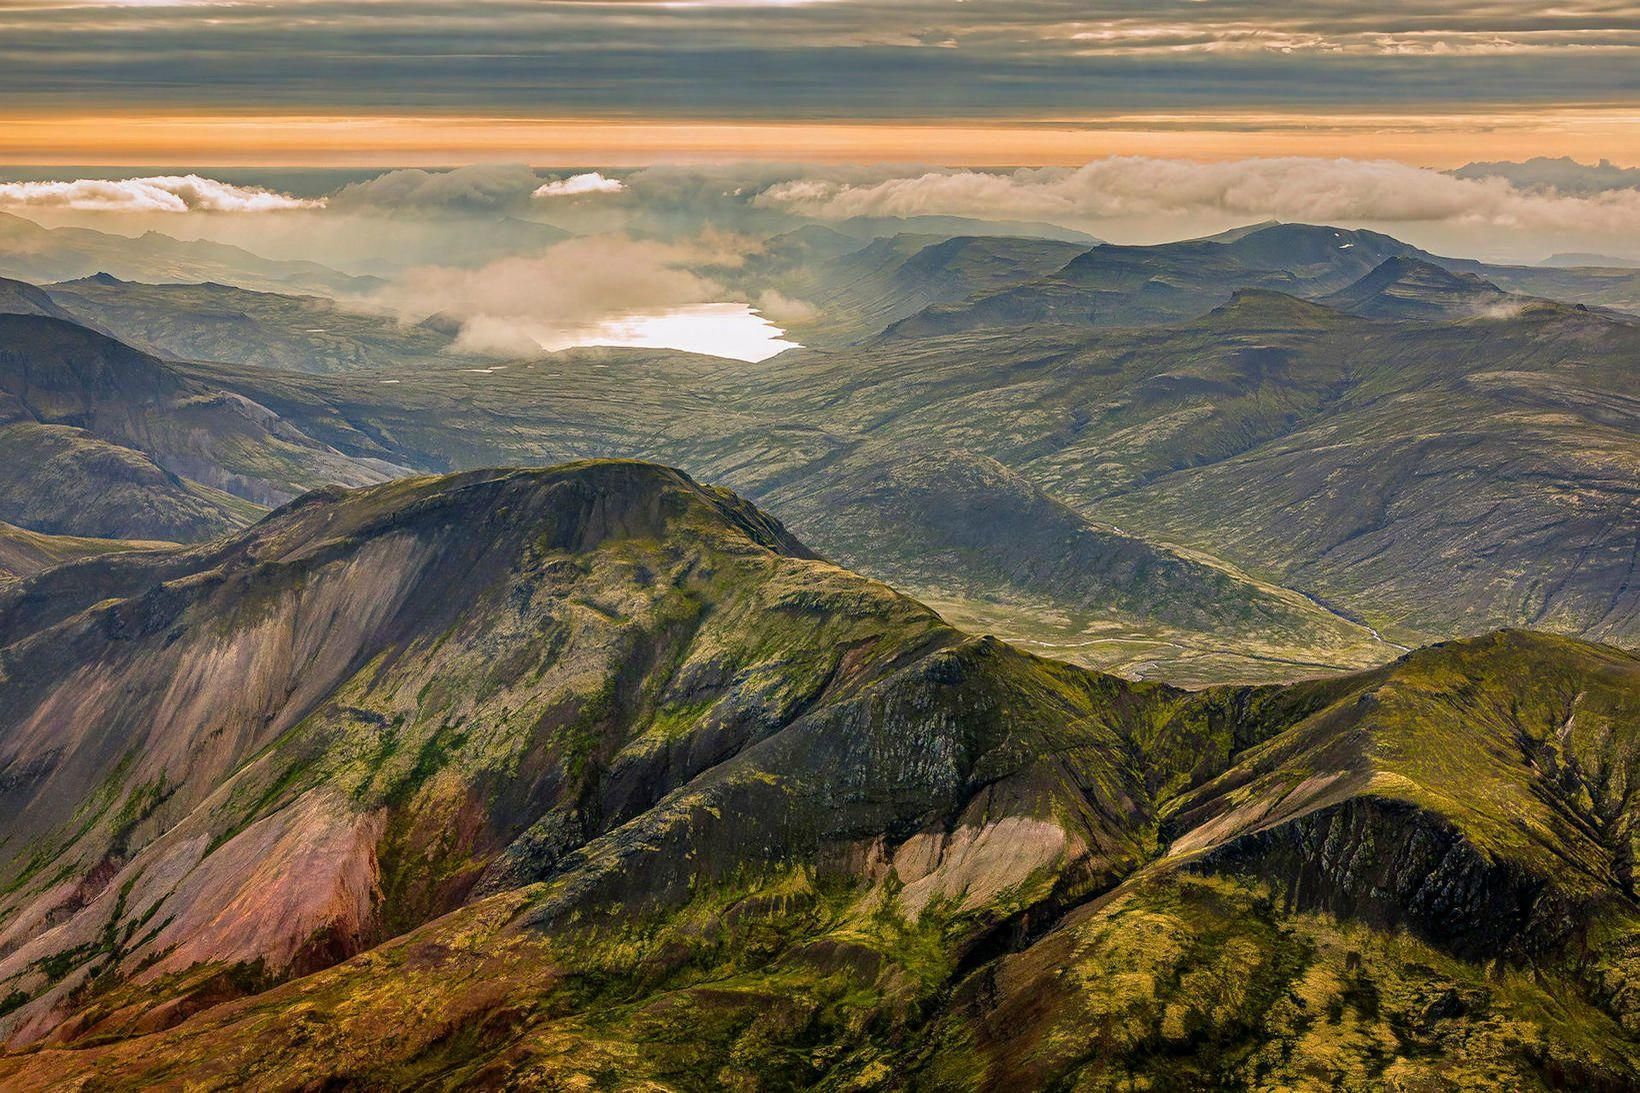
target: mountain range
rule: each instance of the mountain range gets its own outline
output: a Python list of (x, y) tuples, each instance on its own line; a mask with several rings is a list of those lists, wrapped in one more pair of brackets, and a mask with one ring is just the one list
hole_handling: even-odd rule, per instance
[(0, 275), (36, 282), (53, 282), (89, 276), (102, 271), (134, 281), (169, 282), (216, 280), (251, 288), (275, 291), (310, 290), (334, 293), (364, 293), (381, 283), (375, 279), (351, 276), (314, 262), (270, 260), (238, 247), (205, 240), (180, 240), (152, 230), (136, 238), (79, 227), (46, 228), (17, 215), (0, 212)]
[[(1627, 270), (1496, 266), (1438, 257), (1377, 233), (1275, 223), (1153, 248), (921, 220), (801, 227), (708, 274), (751, 301), (765, 288), (787, 299), (801, 346), (759, 364), (670, 350), (583, 348), (513, 360), (460, 355), (443, 322), (401, 327), (231, 254), (232, 274), (141, 279), (127, 267), (0, 283), (0, 1089), (1627, 1089), (1640, 1087), (1640, 908), (1635, 887), (1640, 749), (1640, 321)], [(61, 266), (91, 244), (52, 233)]]
[(1621, 1087), (1640, 1079), (1635, 1041), (1632, 785), (1640, 664), (1633, 654), (1562, 638), (1509, 631), (1420, 651), (1374, 671), (1297, 685), (1180, 691), (1067, 666), (954, 630), (916, 602), (818, 559), (775, 521), (731, 495), (655, 465), (601, 462), (540, 471), (476, 472), (304, 495), (239, 536), (208, 545), (103, 555), (44, 570), (0, 593), (6, 817), (0, 980), (7, 1088), (344, 1084), (377, 1087), (635, 1082), (696, 1089), (722, 1084), (1008, 1089), (1062, 1084), (1376, 1082)]
[[(1225, 302), (1194, 318), (1131, 328), (1039, 323), (912, 337), (899, 325), (858, 345), (790, 352), (764, 366), (648, 350), (585, 350), (508, 363), (430, 357), (404, 368), (348, 367), (330, 379), (256, 365), (148, 363), (191, 398), (150, 397), (166, 427), (55, 436), (65, 483), (139, 479), (148, 515), (131, 521), (34, 517), (23, 486), (0, 517), (49, 533), (188, 540), (243, 524), (254, 512), (326, 481), (361, 483), (404, 472), (557, 462), (588, 455), (664, 460), (770, 506), (822, 551), (872, 575), (897, 582), (974, 625), (1086, 663), (1198, 681), (1319, 666), (1366, 667), (1406, 645), (1503, 625), (1535, 625), (1603, 640), (1633, 641), (1634, 402), (1627, 393), (1640, 332), (1625, 314), (1519, 295), (1405, 254), (1394, 254), (1313, 302), (1265, 289), (1229, 289)], [(1309, 240), (1300, 266), (1323, 288), (1341, 282), (1358, 261), (1331, 229), (1281, 229)], [(1007, 239), (957, 240), (920, 266), (970, 285), (975, 257), (1008, 249)], [(1165, 589), (1183, 571), (1266, 601), (1249, 615), (1226, 599)], [(1287, 253), (1260, 227), (1229, 240), (1179, 245), (1255, 255)], [(205, 443), (187, 417), (216, 406), (215, 438), (261, 423), (276, 439)], [(1006, 267), (1025, 277), (1026, 258), (1062, 244), (1027, 239)], [(21, 435), (83, 423), (59, 412), (22, 423)], [(175, 342), (204, 337), (184, 306), (171, 321)], [(954, 469), (946, 479), (914, 484), (898, 466)], [(1139, 556), (1156, 560), (1118, 591), (1110, 578)], [(115, 443), (114, 462), (97, 462), (94, 441)], [(1161, 269), (1183, 261), (1172, 247), (1157, 247)], [(1394, 251), (1393, 241), (1368, 234), (1361, 246)], [(66, 290), (47, 297), (58, 308), (77, 303)], [(810, 231), (805, 247), (823, 247), (831, 238)], [(1348, 271), (1319, 272), (1340, 253)], [(1059, 514), (1045, 523), (1002, 514)]]

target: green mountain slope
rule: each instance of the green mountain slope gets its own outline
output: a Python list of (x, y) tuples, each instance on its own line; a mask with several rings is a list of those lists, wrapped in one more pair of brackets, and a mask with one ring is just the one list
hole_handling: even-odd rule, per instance
[(482, 472), (303, 497), (238, 538), (208, 547), (106, 557), (47, 570), (0, 595), (0, 794), (4, 794), (1, 1083), (25, 1090), (87, 1080), (109, 1088), (477, 1085), (979, 1089), (1302, 1085), (1621, 1088), (1640, 1079), (1640, 921), (1631, 887), (1640, 659), (1612, 648), (1517, 631), (1431, 648), (1367, 673), (1290, 686), (1181, 692), (1056, 664), (954, 630), (917, 603), (821, 561), (747, 503), (653, 465), (595, 462), (546, 471)]

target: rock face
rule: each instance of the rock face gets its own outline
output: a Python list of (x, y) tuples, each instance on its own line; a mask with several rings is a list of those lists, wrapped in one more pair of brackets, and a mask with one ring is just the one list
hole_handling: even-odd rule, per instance
[(1552, 951), (1563, 943), (1578, 920), (1571, 907), (1541, 878), (1506, 861), (1492, 861), (1442, 818), (1405, 803), (1362, 796), (1305, 815), (1292, 822), (1248, 835), (1214, 849), (1194, 864), (1203, 871), (1258, 877), (1276, 886), (1287, 910), (1322, 911), (1387, 930), (1408, 929), (1466, 959), (1480, 962), (1500, 956), (1520, 958)]
[(1151, 1087), (1458, 1084), (1629, 1086), (1640, 1080), (1640, 924), (1628, 881), (1640, 744), (1640, 658), (1611, 648), (1515, 631), (1420, 651), (1378, 671), (1291, 686), (1180, 691), (1060, 665), (954, 629), (918, 603), (818, 558), (752, 505), (661, 466), (603, 461), (540, 471), (485, 471), (304, 495), (238, 536), (203, 546), (88, 557), (0, 587), (0, 1032), (0, 1085), (348, 1087), (587, 1085), (1013, 1089), (1150, 1083)]

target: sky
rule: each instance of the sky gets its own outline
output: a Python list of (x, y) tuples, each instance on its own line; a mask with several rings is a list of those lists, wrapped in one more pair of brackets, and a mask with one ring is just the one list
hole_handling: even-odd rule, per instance
[(0, 0), (0, 251), (80, 247), (69, 227), (233, 244), (270, 259), (315, 261), (380, 285), (359, 303), (415, 322), (435, 313), (457, 320), (469, 348), (503, 354), (579, 336), (682, 342), (700, 329), (730, 328), (747, 354), (774, 350), (781, 330), (813, 308), (759, 281), (770, 239), (803, 228), (857, 233), (994, 230), (1146, 245), (1273, 219), (1376, 229), (1439, 253), (1525, 263), (1564, 253), (1640, 262), (1640, 0), (1478, 0), (1471, 2), (1260, 0), (138, 0)]
[(622, 166), (725, 159), (985, 165), (1077, 165), (1112, 154), (1221, 160), (1258, 156), (1346, 156), (1448, 168), (1476, 160), (1521, 160), (1537, 155), (1640, 163), (1640, 5), (1614, 0), (1440, 2), (1257, 0), (651, 0), (0, 0), (0, 163), (395, 166), (512, 162)]

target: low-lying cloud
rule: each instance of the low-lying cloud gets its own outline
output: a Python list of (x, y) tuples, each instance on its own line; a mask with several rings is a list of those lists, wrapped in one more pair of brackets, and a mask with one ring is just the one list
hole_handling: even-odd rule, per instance
[(755, 302), (757, 311), (767, 318), (777, 323), (790, 324), (800, 324), (816, 320), (820, 314), (819, 310), (809, 302), (791, 297), (774, 289), (768, 289), (759, 294)]
[(126, 178), (117, 180), (89, 179), (0, 183), (0, 207), (63, 209), (100, 212), (163, 213), (209, 212), (218, 213), (256, 213), (321, 208), (327, 203), (323, 198), (301, 198), (260, 187), (236, 185), (193, 174)]
[(345, 186), (332, 195), (331, 204), (337, 209), (352, 210), (464, 213), (494, 213), (524, 207), (541, 180), (532, 169), (521, 164), (481, 164), (444, 171), (406, 169), (390, 171), (371, 179)]
[(504, 258), (475, 269), (424, 267), (410, 270), (383, 291), (377, 299), (411, 322), (435, 313), (460, 323), (459, 348), (504, 356), (531, 355), (568, 333), (617, 317), (705, 303), (723, 298), (723, 287), (692, 269), (713, 256), (716, 249), (688, 242), (672, 243), (613, 236), (571, 238), (536, 255)]
[(1290, 157), (1211, 163), (1138, 157), (1111, 157), (1074, 169), (1028, 169), (1004, 173), (968, 170), (931, 172), (865, 184), (803, 179), (771, 185), (754, 199), (762, 206), (834, 221), (859, 216), (946, 215), (1047, 220), (1079, 228), (1124, 218), (1216, 215), (1242, 219), (1270, 217), (1332, 223), (1442, 223), (1541, 232), (1555, 231), (1640, 233), (1640, 189), (1616, 189), (1574, 195), (1554, 189), (1522, 190), (1503, 177), (1465, 178), (1396, 162)]

